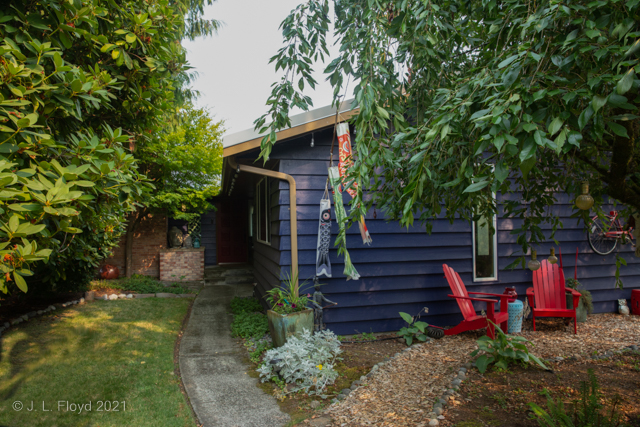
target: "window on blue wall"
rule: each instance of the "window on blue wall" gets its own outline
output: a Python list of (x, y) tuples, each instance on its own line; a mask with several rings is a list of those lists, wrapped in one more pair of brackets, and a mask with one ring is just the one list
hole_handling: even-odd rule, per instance
[(267, 244), (270, 244), (270, 209), (269, 178), (265, 177), (259, 181), (256, 187), (256, 204), (255, 208), (256, 224), (256, 237), (257, 241)]
[[(496, 215), (488, 217), (483, 216), (478, 220), (473, 222), (472, 233), (473, 239), (473, 280), (477, 282), (497, 280), (497, 271), (498, 267), (497, 260), (497, 235), (496, 231), (497, 227)], [(494, 199), (496, 194), (493, 194)]]

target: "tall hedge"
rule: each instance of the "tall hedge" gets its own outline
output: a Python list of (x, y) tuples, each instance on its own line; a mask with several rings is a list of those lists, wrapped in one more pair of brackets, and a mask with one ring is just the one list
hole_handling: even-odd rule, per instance
[(185, 51), (180, 42), (183, 37), (211, 33), (217, 23), (201, 19), (203, 0), (119, 0), (43, 0), (39, 1), (5, 0), (0, 6), (0, 268), (0, 291), (7, 293), (16, 287), (25, 292), (32, 284), (54, 288), (70, 287), (86, 281), (100, 261), (118, 241), (126, 214), (134, 209), (137, 200), (153, 186), (138, 170), (134, 149), (147, 141), (175, 110), (174, 94), (189, 90), (180, 85), (187, 70)]

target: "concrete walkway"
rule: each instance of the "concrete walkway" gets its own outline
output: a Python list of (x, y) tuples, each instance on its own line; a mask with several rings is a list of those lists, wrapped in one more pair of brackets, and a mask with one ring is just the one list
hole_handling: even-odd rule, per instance
[(288, 414), (281, 412), (274, 398), (266, 394), (256, 386), (258, 380), (246, 374), (248, 367), (242, 361), (246, 353), (230, 335), (231, 318), (229, 305), (232, 298), (236, 296), (251, 296), (253, 289), (252, 280), (245, 270), (241, 267), (218, 267), (214, 269), (207, 269), (204, 287), (195, 300), (187, 327), (183, 335), (179, 352), (179, 364), (183, 383), (199, 422), (205, 427), (270, 427), (282, 426), (290, 420)]

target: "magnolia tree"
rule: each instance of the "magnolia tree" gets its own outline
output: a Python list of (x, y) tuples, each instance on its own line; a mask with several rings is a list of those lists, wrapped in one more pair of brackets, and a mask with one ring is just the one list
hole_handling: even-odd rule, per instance
[[(359, 113), (353, 120), (357, 156), (346, 181), (359, 182), (357, 197), (352, 202), (352, 221), (374, 203), (407, 227), (417, 218), (430, 229), (429, 220), (436, 217), (472, 219), (498, 211), (491, 192), (500, 193), (505, 215), (516, 219), (518, 240), (525, 255), (531, 245), (554, 237), (561, 220), (548, 214), (559, 193), (566, 192), (572, 199), (579, 193), (581, 181), (589, 182), (599, 215), (607, 196), (624, 205), (623, 216), (640, 211), (640, 121), (637, 114), (639, 99), (640, 17), (639, 0), (578, 2), (553, 0), (535, 2), (520, 0), (380, 1), (336, 0), (331, 11), (327, 0), (310, 0), (294, 9), (281, 25), (285, 45), (271, 60), (285, 75), (275, 86), (268, 102), (269, 112), (256, 121), (256, 128), (268, 133), (262, 141), (262, 156), (267, 158), (276, 139), (275, 131), (290, 125), (288, 116), (292, 106), (306, 109), (313, 104), (303, 93), (304, 87), (316, 85), (311, 75), (316, 62), (326, 63), (325, 72), (334, 89), (335, 104), (351, 84)], [(331, 25), (340, 48), (338, 57), (330, 58), (325, 42)], [(550, 234), (542, 231), (544, 220), (552, 225)], [(588, 221), (588, 212), (576, 210), (576, 215)], [(524, 255), (511, 264), (524, 263)]]
[(181, 39), (211, 33), (217, 27), (217, 22), (203, 20), (201, 16), (204, 0), (159, 0), (106, 2), (97, 0), (43, 0), (35, 2), (4, 0), (0, 6), (0, 270), (0, 291), (6, 293), (13, 288), (27, 292), (27, 277), (37, 271), (31, 282), (58, 285), (86, 282), (101, 259), (107, 256), (123, 230), (124, 217), (153, 186), (139, 171), (133, 148), (142, 146), (175, 115), (174, 93), (185, 97), (184, 77), (188, 70)]

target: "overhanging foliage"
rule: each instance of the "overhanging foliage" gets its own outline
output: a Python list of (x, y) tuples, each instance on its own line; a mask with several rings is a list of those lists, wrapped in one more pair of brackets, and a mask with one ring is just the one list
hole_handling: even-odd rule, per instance
[[(439, 2), (402, 0), (392, 1), (336, 0), (332, 17), (327, 0), (310, 0), (297, 7), (281, 24), (285, 45), (272, 60), (285, 74), (268, 99), (269, 112), (256, 121), (256, 128), (269, 133), (262, 141), (262, 156), (267, 158), (275, 141), (275, 131), (290, 125), (288, 118), (291, 107), (309, 108), (312, 101), (301, 93), (306, 85), (315, 85), (310, 73), (315, 62), (329, 54), (324, 43), (332, 21), (340, 52), (324, 69), (334, 89), (336, 103), (351, 81), (360, 112), (354, 120), (357, 157), (349, 177), (360, 183), (350, 219), (354, 220), (374, 203), (407, 227), (417, 218), (430, 228), (430, 220), (437, 217), (472, 219), (498, 210), (488, 190), (501, 194), (506, 217), (516, 218), (518, 242), (526, 254), (530, 246), (549, 239), (562, 224), (557, 216), (547, 215), (558, 194), (565, 191), (573, 199), (579, 192), (580, 181), (589, 181), (599, 214), (607, 196), (625, 205), (623, 217), (640, 207), (640, 124), (637, 114), (640, 65), (640, 17), (638, 0), (597, 1), (453, 0)], [(551, 222), (552, 233), (544, 233), (541, 224)], [(372, 198), (362, 199), (362, 190), (370, 192)], [(587, 212), (574, 213), (586, 220)]]

